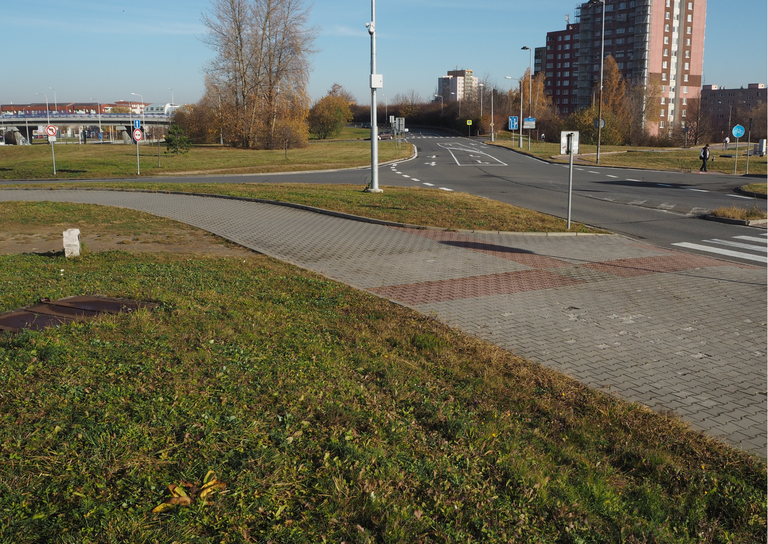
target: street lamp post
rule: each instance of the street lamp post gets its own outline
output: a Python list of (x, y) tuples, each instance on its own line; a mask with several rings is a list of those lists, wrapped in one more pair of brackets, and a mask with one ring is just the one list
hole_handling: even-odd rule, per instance
[(603, 96), (604, 57), (605, 36), (605, 0), (589, 0), (589, 4), (595, 5), (602, 2), (601, 35), (600, 71), (600, 79), (598, 105), (598, 117), (597, 124), (598, 132), (596, 164), (600, 164), (601, 138), (601, 134), (603, 122), (602, 118)]
[(44, 93), (35, 93), (36, 95), (40, 95), (45, 97), (46, 101), (47, 122), (48, 125), (50, 125), (50, 116), (48, 103), (48, 99), (46, 94)]
[(483, 107), (483, 96), (484, 84), (479, 82), (478, 86), (480, 90), (480, 126), (478, 130), (482, 127)]
[[(532, 55), (533, 49), (527, 46), (523, 46), (520, 50), (529, 50), (530, 57), (529, 72), (529, 116), (532, 116), (532, 79), (533, 75), (532, 70)], [(528, 129), (528, 150), (530, 151), (531, 142), (531, 138), (530, 129)], [(521, 115), (522, 118), (522, 112)]]
[(491, 121), (490, 125), (491, 131), (491, 142), (495, 141), (494, 140), (494, 97), (495, 89), (491, 88)]
[(376, 46), (375, 13), (375, 0), (371, 0), (371, 22), (366, 24), (371, 40), (371, 70), (370, 77), (371, 99), (371, 187), (366, 191), (376, 193), (384, 192), (379, 188), (378, 179), (378, 146), (377, 107), (377, 89), (383, 88), (383, 77), (376, 72)]

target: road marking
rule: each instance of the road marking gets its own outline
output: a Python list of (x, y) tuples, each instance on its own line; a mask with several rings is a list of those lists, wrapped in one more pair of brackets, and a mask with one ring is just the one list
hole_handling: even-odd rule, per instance
[(411, 178), (409, 177), (411, 176), (403, 174), (403, 177), (407, 178)]
[(663, 203), (658, 206), (659, 209), (668, 210), (670, 210), (674, 208), (676, 206), (672, 204)]
[(672, 185), (657, 183), (656, 185), (658, 186), (667, 187), (673, 187)]
[(768, 257), (755, 255), (719, 248), (684, 242), (680, 243), (673, 243), (672, 245), (700, 251), (707, 252), (754, 261), (764, 263), (768, 263)]
[[(722, 245), (755, 251), (759, 252), (768, 253), (768, 247), (764, 246), (757, 246), (748, 244), (744, 244), (736, 242), (725, 240), (715, 239), (710, 240), (704, 240), (704, 242), (709, 243), (714, 243)], [(760, 242), (765, 242), (765, 240), (751, 238), (751, 237), (742, 237), (752, 240)], [(741, 237), (734, 237), (740, 239), (743, 238)]]
[(448, 188), (442, 187), (440, 187), (440, 189), (445, 191), (452, 192), (453, 192), (453, 190)]
[(422, 182), (424, 185), (432, 187), (435, 185), (427, 182)]
[(632, 179), (628, 179), (625, 181), (636, 182), (640, 182), (640, 180)]
[(752, 200), (753, 199), (752, 197), (737, 195), (735, 195), (729, 194), (725, 196), (737, 198), (748, 199)]
[(587, 171), (590, 173), (595, 174), (599, 174), (599, 172), (591, 171)]
[(752, 241), (762, 243), (766, 243), (766, 239), (749, 236), (746, 236), (742, 235), (743, 236), (735, 236), (734, 238), (736, 239), (748, 241)]
[(691, 191), (698, 192), (708, 193), (710, 191), (698, 189), (687, 188), (687, 190)]
[(412, 181), (416, 182), (420, 182), (420, 180), (415, 178), (411, 178), (412, 180)]
[(641, 205), (648, 201), (646, 200), (636, 200), (629, 203), (631, 205)]
[(607, 177), (613, 178), (617, 178), (619, 176), (611, 175), (607, 175)]
[(394, 171), (394, 173), (399, 174), (400, 174), (402, 173), (398, 171)]

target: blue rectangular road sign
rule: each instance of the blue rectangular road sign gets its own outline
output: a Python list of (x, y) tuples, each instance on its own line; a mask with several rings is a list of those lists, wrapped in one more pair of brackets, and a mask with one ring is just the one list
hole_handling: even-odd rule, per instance
[(510, 131), (519, 129), (518, 128), (518, 117), (516, 116), (510, 116), (509, 119), (509, 129)]
[(135, 119), (137, 120), (134, 120), (134, 128), (137, 129), (141, 128), (141, 124), (139, 119)]

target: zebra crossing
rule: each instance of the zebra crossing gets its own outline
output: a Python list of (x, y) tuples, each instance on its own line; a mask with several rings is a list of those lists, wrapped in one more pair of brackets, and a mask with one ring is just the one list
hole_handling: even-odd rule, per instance
[(768, 263), (768, 233), (759, 233), (761, 234), (734, 236), (727, 240), (719, 239), (715, 239), (703, 240), (699, 243), (679, 242), (671, 245), (704, 252), (756, 262), (764, 263)]

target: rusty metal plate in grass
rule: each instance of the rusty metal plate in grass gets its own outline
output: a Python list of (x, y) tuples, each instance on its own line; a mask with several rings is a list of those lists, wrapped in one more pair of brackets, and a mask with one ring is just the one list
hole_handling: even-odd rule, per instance
[(155, 309), (159, 304), (134, 300), (92, 296), (74, 296), (55, 301), (43, 300), (38, 304), (6, 313), (0, 316), (0, 331), (17, 333), (24, 329), (39, 330), (49, 327), (58, 326), (76, 320), (83, 320), (96, 317), (102, 314), (114, 314), (126, 312), (132, 312), (140, 308)]

